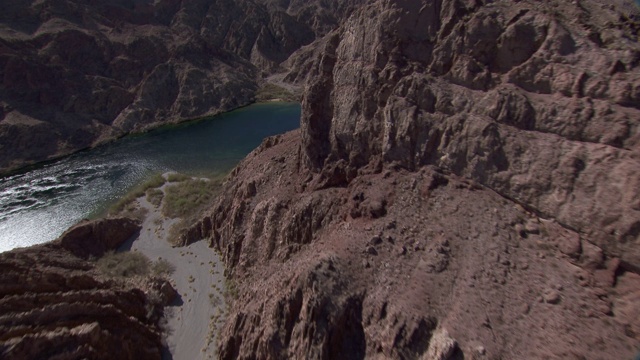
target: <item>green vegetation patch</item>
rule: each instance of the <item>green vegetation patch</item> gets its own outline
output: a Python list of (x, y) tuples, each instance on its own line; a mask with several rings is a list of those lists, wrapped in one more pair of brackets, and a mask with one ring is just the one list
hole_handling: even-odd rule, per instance
[(151, 269), (153, 275), (161, 277), (165, 277), (170, 275), (174, 273), (176, 269), (174, 265), (167, 260), (165, 259), (158, 259), (157, 261), (152, 264)]
[(214, 196), (218, 193), (222, 181), (218, 179), (209, 180), (197, 179), (188, 179), (177, 184), (166, 187), (162, 212), (164, 216), (172, 218), (184, 218), (194, 214), (204, 206), (210, 203)]
[(270, 83), (266, 83), (263, 87), (259, 89), (256, 95), (256, 101), (261, 102), (278, 99), (283, 101), (294, 102), (299, 100), (297, 96), (286, 89), (277, 85)]
[(107, 253), (96, 261), (96, 268), (104, 275), (112, 277), (120, 277), (127, 278), (135, 276), (147, 276), (151, 275), (159, 277), (167, 277), (176, 271), (175, 266), (165, 259), (160, 258), (153, 263), (148, 257), (141, 253), (137, 252), (124, 252), (116, 253), (112, 251)]
[(153, 188), (155, 189), (148, 189), (146, 192), (146, 200), (153, 205), (157, 207), (161, 205), (164, 195), (163, 191), (157, 188)]
[(136, 252), (127, 252), (117, 253), (109, 252), (96, 261), (96, 267), (99, 271), (108, 276), (115, 277), (121, 277), (144, 276), (148, 275), (151, 267), (151, 261), (143, 254)]
[(179, 173), (169, 173), (167, 176), (167, 181), (170, 182), (180, 182), (185, 181), (190, 179), (192, 178), (187, 175)]
[(166, 181), (164, 177), (160, 174), (157, 174), (145, 182), (140, 185), (136, 187), (128, 193), (112, 206), (109, 211), (110, 214), (119, 214), (123, 212), (130, 204), (138, 198), (144, 196), (147, 190), (161, 187)]

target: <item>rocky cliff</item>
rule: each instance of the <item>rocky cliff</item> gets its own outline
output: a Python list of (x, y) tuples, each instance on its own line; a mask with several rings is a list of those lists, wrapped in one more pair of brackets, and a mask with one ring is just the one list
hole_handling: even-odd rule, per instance
[(221, 251), (238, 290), (219, 345), (222, 358), (281, 358), (514, 359), (527, 358), (588, 359), (631, 358), (638, 350), (640, 331), (635, 321), (640, 313), (640, 237), (639, 178), (640, 58), (638, 11), (631, 2), (531, 1), (392, 0), (371, 2), (358, 8), (337, 28), (289, 60), (305, 68), (288, 74), (306, 78), (301, 131), (267, 140), (234, 171), (212, 210), (184, 236), (185, 241), (206, 237)]
[(128, 219), (109, 219), (79, 224), (51, 243), (24, 249), (18, 249), (0, 254), (0, 357), (7, 359), (75, 359), (80, 358), (103, 359), (160, 359), (163, 347), (159, 323), (164, 303), (172, 293), (170, 284), (161, 279), (144, 279), (134, 282), (106, 277), (95, 269), (95, 261), (88, 261), (92, 257), (98, 257), (120, 245), (140, 229), (139, 225)]
[[(3, 18), (0, 66), (3, 75), (1, 143), (19, 150), (12, 155), (3, 148), (4, 164), (42, 158), (155, 124), (227, 109), (251, 101), (259, 77), (278, 72), (284, 81), (305, 82), (301, 130), (267, 140), (233, 171), (212, 208), (183, 237), (184, 242), (205, 238), (221, 252), (227, 267), (232, 305), (218, 345), (222, 359), (364, 359), (593, 359), (632, 358), (640, 343), (640, 231), (639, 178), (640, 60), (638, 9), (628, 1), (545, 1), (390, 0), (333, 2), (271, 1), (119, 1), (107, 3), (66, 1), (12, 2)], [(155, 317), (145, 315), (150, 296), (136, 289), (147, 285), (110, 282), (100, 277), (84, 259), (107, 249), (113, 236), (98, 236), (91, 247), (68, 241), (2, 254), (4, 294), (0, 300), (3, 354), (28, 357), (67, 356), (101, 357), (107, 344), (127, 356), (159, 356), (160, 343)], [(93, 225), (68, 233), (79, 240), (106, 230)], [(39, 267), (34, 259), (45, 250), (50, 257)]]
[[(427, 164), (469, 178), (589, 236), (637, 268), (640, 263), (637, 238), (640, 233), (639, 211), (640, 187), (638, 153), (640, 149), (640, 46), (638, 42), (639, 22), (597, 3), (581, 2), (577, 5), (551, 2), (534, 8), (528, 3), (499, 2), (486, 4), (451, 2), (425, 4), (409, 0), (393, 5), (371, 5), (353, 17), (336, 34), (315, 67), (316, 74), (304, 102), (303, 129), (305, 164), (312, 169), (320, 169), (328, 163), (343, 162), (345, 182), (360, 167), (372, 161), (392, 162), (410, 170)], [(391, 32), (387, 24), (397, 24)]]
[(339, 2), (274, 1), (270, 0), (253, 1), (203, 0), (185, 2), (170, 0), (65, 1), (37, 1), (20, 0), (4, 4), (0, 20), (0, 172), (82, 149), (133, 132), (145, 130), (163, 123), (177, 122), (230, 110), (251, 103), (263, 76), (287, 69), (280, 66), (295, 51), (336, 27), (339, 21), (358, 0)]

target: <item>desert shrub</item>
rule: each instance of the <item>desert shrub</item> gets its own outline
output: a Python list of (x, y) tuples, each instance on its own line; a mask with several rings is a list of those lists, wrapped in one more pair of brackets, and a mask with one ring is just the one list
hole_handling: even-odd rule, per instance
[(210, 293), (209, 296), (210, 302), (213, 307), (217, 307), (222, 305), (223, 304), (223, 300), (218, 296), (212, 293)]
[(160, 187), (166, 182), (165, 178), (160, 174), (156, 174), (143, 183), (137, 186), (130, 191), (124, 196), (117, 201), (114, 205), (112, 205), (109, 211), (110, 214), (118, 214), (122, 212), (127, 206), (138, 198), (144, 196), (147, 190)]
[(146, 208), (142, 208), (138, 206), (135, 202), (131, 202), (126, 204), (122, 210), (118, 214), (118, 215), (142, 221), (147, 217), (148, 211)]
[(225, 298), (230, 299), (237, 299), (238, 295), (238, 290), (235, 282), (231, 279), (227, 277), (225, 277), (224, 282), (225, 282), (224, 287), (224, 292), (223, 294)]
[(157, 188), (152, 188), (154, 189), (148, 189), (146, 192), (146, 200), (153, 205), (157, 207), (161, 205), (164, 195), (163, 191)]
[(184, 220), (180, 220), (171, 226), (171, 228), (169, 229), (167, 241), (173, 246), (181, 246), (183, 245), (181, 241), (180, 242), (180, 237), (182, 233), (186, 228), (188, 223)]
[(174, 265), (167, 260), (165, 259), (158, 259), (157, 261), (153, 263), (151, 269), (152, 273), (156, 276), (168, 276), (174, 273), (176, 269)]
[(167, 181), (170, 182), (180, 182), (185, 181), (190, 179), (192, 178), (184, 174), (178, 173), (169, 173), (167, 176)]
[(143, 208), (139, 208), (130, 212), (126, 212), (122, 215), (129, 218), (136, 219), (142, 221), (145, 219), (148, 213), (148, 210)]
[(121, 277), (144, 276), (149, 274), (151, 261), (144, 255), (137, 252), (127, 252), (117, 253), (109, 252), (96, 261), (96, 267), (99, 271), (108, 276), (115, 277)]
[(189, 179), (174, 185), (168, 186), (165, 191), (164, 203), (162, 210), (163, 215), (171, 218), (186, 217), (193, 214), (199, 209), (210, 202), (220, 187), (220, 180), (215, 180)]
[(296, 96), (286, 89), (277, 85), (270, 83), (266, 83), (263, 87), (259, 89), (256, 95), (256, 99), (258, 102), (271, 100), (278, 99), (285, 101), (298, 101), (298, 98)]

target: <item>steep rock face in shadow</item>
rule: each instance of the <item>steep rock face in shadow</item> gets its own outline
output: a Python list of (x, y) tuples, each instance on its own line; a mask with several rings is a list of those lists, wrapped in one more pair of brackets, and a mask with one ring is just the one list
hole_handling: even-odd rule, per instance
[(491, 2), (394, 0), (372, 2), (357, 8), (339, 28), (289, 58), (289, 79), (307, 79), (300, 131), (267, 140), (234, 170), (213, 209), (183, 237), (184, 242), (207, 237), (222, 254), (237, 292), (219, 346), (223, 358), (341, 358), (336, 349), (346, 358), (447, 359), (551, 358), (629, 358), (637, 352), (640, 330), (630, 319), (638, 317), (640, 275), (638, 185), (640, 48), (637, 40), (638, 12), (630, 3), (495, 1)]
[(162, 294), (160, 290), (172, 288), (168, 282), (158, 279), (140, 279), (139, 283), (106, 277), (95, 269), (95, 262), (88, 261), (89, 256), (100, 256), (128, 239), (140, 226), (127, 219), (107, 219), (77, 225), (52, 243), (0, 253), (0, 356), (10, 359), (77, 358), (108, 359), (115, 357), (125, 359), (160, 359), (162, 352), (162, 334), (158, 323), (163, 311)]
[(280, 66), (293, 52), (330, 31), (357, 1), (337, 2), (303, 2), (203, 0), (184, 2), (170, 0), (154, 1), (125, 0), (110, 2), (68, 0), (33, 2), (24, 0), (6, 4), (0, 17), (0, 171), (72, 152), (132, 132), (142, 131), (162, 123), (176, 122), (226, 111), (251, 103), (263, 75), (284, 70)]

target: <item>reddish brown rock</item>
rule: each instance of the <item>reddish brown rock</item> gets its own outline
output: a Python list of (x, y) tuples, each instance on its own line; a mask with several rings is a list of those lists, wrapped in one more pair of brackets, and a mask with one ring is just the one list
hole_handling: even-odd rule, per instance
[(254, 102), (259, 85), (267, 75), (286, 70), (289, 65), (284, 64), (291, 54), (336, 27), (352, 6), (363, 1), (359, 0), (321, 2), (260, 0), (256, 1), (195, 0), (190, 2), (121, 0), (107, 3), (72, 0), (47, 0), (36, 3), (21, 1), (6, 4), (0, 16), (0, 173), (32, 163), (60, 156), (135, 132), (145, 131), (153, 127), (228, 111)]
[[(301, 130), (268, 140), (233, 171), (211, 210), (182, 236), (185, 243), (205, 237), (221, 253), (236, 290), (218, 346), (222, 359), (338, 358), (439, 358), (588, 359), (631, 358), (636, 354), (640, 332), (631, 320), (637, 315), (637, 276), (640, 266), (639, 162), (640, 76), (637, 11), (630, 3), (616, 0), (604, 6), (596, 1), (453, 1), (392, 0), (366, 2), (352, 9), (328, 4), (327, 13), (295, 1), (289, 2), (286, 14), (311, 21), (314, 34), (322, 38), (292, 54), (282, 65), (290, 67), (284, 79), (306, 81)], [(134, 129), (161, 117), (196, 113), (200, 103), (181, 90), (209, 88), (196, 80), (209, 78), (208, 68), (229, 70), (228, 65), (200, 64), (197, 54), (222, 48), (230, 61), (244, 69), (246, 58), (267, 73), (307, 36), (304, 32), (288, 37), (294, 20), (280, 13), (268, 27), (261, 27), (261, 10), (240, 1), (233, 9), (249, 19), (245, 28), (197, 1), (174, 17), (170, 4), (157, 19), (182, 37), (193, 39), (166, 49), (152, 40), (140, 42), (140, 49), (153, 49), (166, 58), (131, 79), (125, 89), (136, 89), (134, 102), (118, 114), (117, 129)], [(89, 275), (51, 271), (33, 274), (34, 281), (26, 282), (20, 273), (8, 272), (1, 289), (15, 293), (46, 289), (100, 287), (101, 281)], [(38, 94), (18, 74), (27, 74), (37, 81), (48, 78), (47, 68), (11, 55), (2, 66), (19, 70), (4, 77), (5, 87), (46, 104), (56, 104), (55, 92)], [(30, 138), (39, 141), (48, 134), (48, 127), (8, 106), (3, 106), (3, 123), (19, 124), (18, 147), (27, 150)], [(72, 30), (67, 36), (91, 49), (86, 62), (91, 72), (107, 63), (119, 69), (137, 69), (134, 54), (112, 59), (97, 50), (102, 44)], [(64, 340), (69, 332), (92, 340), (99, 329), (91, 323), (56, 332)], [(145, 20), (116, 6), (110, 8), (110, 17)], [(249, 74), (230, 72), (231, 83), (238, 84), (258, 70), (250, 67)], [(80, 112), (94, 102), (65, 101)], [(281, 41), (269, 42), (271, 27), (280, 28)], [(222, 24), (230, 38), (210, 29), (210, 24)], [(146, 334), (133, 319), (127, 328)], [(553, 226), (529, 220), (540, 217), (554, 222)], [(124, 95), (109, 110), (130, 100)], [(59, 61), (73, 61), (62, 51)], [(74, 259), (73, 266), (86, 266), (82, 260)], [(370, 243), (373, 236), (390, 241)], [(25, 324), (39, 313), (25, 315)], [(106, 82), (106, 88), (125, 86)]]
[(163, 312), (163, 303), (156, 302), (156, 297), (169, 302), (175, 291), (166, 281), (155, 279), (143, 279), (136, 284), (148, 283), (146, 293), (133, 283), (121, 279), (107, 278), (95, 269), (95, 262), (87, 261), (85, 257), (98, 255), (118, 244), (118, 234), (125, 234), (137, 228), (137, 224), (127, 222), (123, 218), (82, 223), (70, 230), (60, 239), (51, 243), (0, 253), (0, 358), (12, 359), (77, 358), (112, 359), (115, 353), (121, 359), (160, 359), (162, 352), (162, 329), (157, 324)]
[[(221, 336), (220, 353), (223, 358), (332, 358), (337, 350), (351, 358), (422, 358), (436, 347), (437, 331), (444, 328), (458, 347), (437, 352), (453, 358), (630, 358), (635, 355), (639, 335), (620, 315), (630, 313), (629, 294), (617, 281), (637, 272), (638, 238), (638, 128), (637, 86), (640, 76), (636, 27), (637, 11), (630, 3), (618, 2), (602, 7), (598, 2), (418, 1), (374, 1), (357, 8), (342, 25), (293, 59), (300, 65), (305, 58), (307, 83), (300, 131), (285, 135), (255, 151), (234, 171), (214, 207), (189, 233), (208, 238), (221, 252), (239, 292)], [(250, 178), (257, 186), (249, 199), (243, 185)], [(373, 236), (393, 238), (393, 243), (370, 244)], [(613, 273), (610, 259), (621, 258)], [(530, 219), (549, 219), (553, 226)]]
[[(209, 238), (213, 246), (220, 250), (238, 291), (221, 335), (220, 352), (223, 358), (318, 358), (334, 356), (336, 349), (354, 358), (418, 358), (426, 356), (437, 328), (445, 329), (457, 345), (452, 356), (473, 357), (480, 342), (486, 358), (565, 358), (571, 354), (604, 360), (612, 354), (632, 356), (638, 339), (627, 323), (617, 317), (615, 303), (627, 312), (629, 295), (616, 294), (617, 285), (595, 283), (593, 269), (564, 255), (553, 245), (556, 238), (542, 230), (523, 239), (513, 232), (513, 224), (531, 216), (519, 206), (488, 189), (470, 188), (456, 176), (440, 174), (435, 167), (425, 167), (412, 171), (363, 167), (357, 177), (345, 187), (301, 190), (309, 175), (297, 169), (300, 135), (296, 132), (280, 136), (275, 145), (254, 151), (233, 173), (212, 210), (195, 228), (194, 233)], [(352, 194), (376, 195), (387, 200), (387, 213), (379, 218), (352, 216)], [(434, 176), (448, 179), (425, 196), (421, 186), (431, 184)], [(246, 200), (244, 181), (249, 178), (256, 182), (256, 195)], [(269, 165), (284, 156), (284, 167)], [(376, 251), (375, 257), (366, 250), (370, 248)]]
[(69, 251), (76, 256), (86, 259), (90, 257), (99, 257), (109, 250), (114, 250), (137, 233), (141, 228), (140, 223), (134, 219), (126, 218), (107, 218), (93, 221), (86, 220), (74, 226), (61, 235), (54, 243), (58, 244), (63, 248)]

